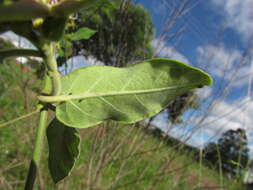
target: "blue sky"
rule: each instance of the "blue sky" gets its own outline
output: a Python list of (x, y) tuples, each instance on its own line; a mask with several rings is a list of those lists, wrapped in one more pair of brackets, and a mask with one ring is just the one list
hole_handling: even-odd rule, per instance
[[(198, 129), (188, 143), (195, 146), (201, 147), (210, 140), (217, 140), (221, 133), (229, 129), (236, 129), (239, 127), (246, 129), (249, 141), (249, 149), (253, 150), (253, 112), (252, 89), (253, 58), (253, 41), (253, 0), (201, 0), (199, 1), (189, 0), (190, 9), (186, 13), (176, 20), (176, 24), (166, 34), (170, 34), (177, 29), (184, 27), (186, 28), (177, 39), (172, 41), (168, 39), (159, 39), (159, 36), (164, 28), (165, 20), (171, 19), (170, 14), (172, 10), (179, 9), (183, 1), (173, 0), (137, 0), (138, 3), (143, 5), (151, 14), (156, 30), (156, 39), (153, 45), (159, 50), (158, 55), (164, 57), (178, 59), (192, 65), (200, 67), (210, 73), (214, 78), (214, 84), (211, 88), (207, 87), (197, 92), (202, 100), (203, 105), (201, 110), (195, 111), (191, 110), (186, 113), (184, 117), (186, 122), (177, 128), (173, 127), (168, 123), (164, 122), (166, 115), (160, 115), (155, 122), (165, 130), (169, 130), (172, 135), (176, 137), (181, 137), (183, 133), (189, 133), (192, 129), (197, 127)], [(187, 135), (181, 138), (186, 138)], [(167, 2), (167, 5), (163, 2)], [(160, 40), (160, 43), (156, 42)]]

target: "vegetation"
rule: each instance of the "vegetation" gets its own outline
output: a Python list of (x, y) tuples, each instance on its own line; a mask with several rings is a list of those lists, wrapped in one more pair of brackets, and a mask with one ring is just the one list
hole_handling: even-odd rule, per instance
[(96, 7), (87, 11), (82, 11), (77, 14), (77, 17), (74, 21), (74, 28), (69, 30), (73, 32), (82, 27), (88, 27), (98, 32), (88, 40), (75, 41), (73, 44), (73, 55), (93, 56), (98, 60), (104, 63), (104, 64), (119, 67), (124, 67), (129, 63), (152, 58), (153, 53), (153, 49), (150, 42), (154, 39), (154, 29), (151, 17), (147, 11), (140, 5), (136, 5), (130, 1), (120, 0), (110, 1), (112, 0), (108, 0), (102, 6)]
[(198, 109), (199, 107), (199, 99), (197, 95), (196, 95), (194, 91), (188, 91), (190, 92), (186, 92), (186, 93), (179, 96), (169, 104), (166, 110), (167, 110), (168, 114), (168, 119), (173, 123), (180, 123), (182, 122), (182, 118), (180, 117), (184, 114), (183, 113), (189, 109)]
[(223, 171), (228, 173), (235, 174), (239, 174), (239, 176), (248, 165), (249, 161), (249, 150), (247, 146), (248, 142), (247, 143), (247, 138), (245, 130), (240, 128), (236, 130), (229, 130), (223, 133), (221, 137), (218, 140), (217, 144), (212, 142), (208, 144), (205, 148), (204, 153), (204, 157), (209, 161), (217, 168), (222, 168)]
[[(80, 131), (81, 139), (82, 137), (80, 158), (76, 164), (70, 176), (55, 185), (48, 170), (47, 158), (49, 151), (47, 145), (42, 156), (41, 171), (38, 177), (38, 185), (39, 189), (56, 190), (54, 189), (63, 190), (73, 189), (77, 190), (88, 189), (134, 189), (141, 190), (144, 188), (151, 188), (157, 190), (163, 189), (182, 190), (193, 190), (199, 188), (205, 189), (225, 187), (230, 190), (244, 189), (236, 180), (232, 182), (225, 178), (223, 182), (219, 181), (221, 177), (217, 172), (206, 167), (200, 164), (199, 160), (195, 157), (197, 150), (184, 147), (183, 144), (170, 138), (170, 142), (162, 137), (155, 136), (153, 132), (141, 126), (127, 125), (122, 126), (115, 123), (105, 123), (100, 125)], [(23, 120), (12, 124), (5, 128), (0, 128), (0, 189), (22, 190), (25, 182), (26, 174), (29, 163), (27, 157), (31, 156), (31, 151), (34, 139), (33, 134), (37, 131), (33, 124), (38, 118), (38, 116), (33, 116), (25, 120)], [(23, 97), (21, 88), (16, 88), (16, 82), (20, 80), (18, 75), (6, 75), (2, 77), (3, 82), (14, 81), (13, 87), (9, 89), (7, 96), (2, 96), (1, 103), (5, 102), (4, 107), (0, 108), (1, 116), (1, 123), (5, 121), (27, 113), (24, 107), (20, 97)], [(5, 63), (0, 65), (6, 73), (11, 73), (20, 71), (18, 65), (9, 59)], [(36, 96), (29, 96), (29, 105), (28, 110), (33, 110), (36, 106)], [(29, 83), (29, 94), (31, 94), (33, 89), (34, 84)], [(32, 81), (37, 74), (31, 72)]]

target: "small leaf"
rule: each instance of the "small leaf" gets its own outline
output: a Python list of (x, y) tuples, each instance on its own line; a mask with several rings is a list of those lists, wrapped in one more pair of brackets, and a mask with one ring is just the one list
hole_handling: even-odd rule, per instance
[(69, 38), (74, 41), (79, 40), (86, 40), (93, 36), (96, 32), (97, 31), (84, 27), (81, 28), (77, 31), (74, 33), (68, 35)]
[(71, 46), (73, 46), (71, 41), (66, 39), (60, 41), (60, 46), (62, 50), (61, 54), (59, 54), (59, 56), (64, 57), (68, 57), (72, 55), (73, 47)]
[(68, 97), (69, 93), (74, 98), (64, 102), (56, 106), (56, 117), (62, 122), (69, 126), (80, 128), (84, 128), (93, 126), (107, 120), (112, 120), (124, 123), (133, 123), (152, 116), (158, 113), (163, 109), (176, 97), (192, 89), (197, 88), (201, 85), (211, 85), (212, 81), (211, 77), (206, 73), (198, 69), (174, 60), (164, 59), (157, 58), (145, 61), (141, 63), (130, 66), (126, 68), (118, 68), (107, 66), (93, 66), (80, 69), (64, 76), (62, 80), (63, 87), (62, 91), (63, 97)]
[(79, 149), (80, 141), (80, 137), (78, 131), (75, 129), (67, 126), (60, 122), (55, 118), (50, 124), (48, 128), (47, 129), (47, 136), (49, 147), (49, 161), (48, 159), (49, 169), (54, 182), (56, 183), (63, 179), (64, 178), (69, 175), (79, 155), (80, 150)]
[(61, 48), (59, 48), (58, 53), (59, 57), (65, 57), (65, 53), (63, 49)]

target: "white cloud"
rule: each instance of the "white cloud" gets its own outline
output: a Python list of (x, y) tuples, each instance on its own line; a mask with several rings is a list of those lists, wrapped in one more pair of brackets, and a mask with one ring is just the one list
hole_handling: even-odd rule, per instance
[(68, 72), (70, 72), (77, 69), (87, 66), (86, 63), (85, 58), (82, 56), (74, 56), (76, 57), (71, 57), (71, 58), (67, 60), (67, 66)]
[(206, 86), (202, 88), (196, 90), (196, 93), (198, 96), (199, 97), (203, 100), (204, 100), (211, 97), (213, 92), (213, 91), (212, 87), (208, 86)]
[(248, 145), (248, 147), (251, 153), (252, 151), (253, 153), (253, 144), (249, 144), (251, 145)]
[(71, 57), (71, 58), (67, 60), (67, 65), (68, 67), (66, 69), (68, 70), (65, 70), (65, 68), (64, 64), (60, 69), (60, 70), (62, 74), (66, 74), (67, 73), (83, 67), (85, 67), (93, 65), (104, 65), (103, 62), (99, 61), (93, 57), (91, 56), (87, 57), (87, 58), (83, 56), (74, 56), (76, 57)]
[(253, 101), (248, 98), (242, 98), (244, 99), (237, 100), (233, 102), (229, 102), (221, 101), (216, 103), (213, 108), (209, 111), (207, 115), (204, 119), (199, 117), (200, 118), (192, 118), (190, 122), (194, 122), (197, 126), (201, 127), (201, 132), (206, 134), (207, 136), (217, 138), (224, 132), (230, 129), (233, 129), (242, 128), (246, 130), (248, 135), (253, 132), (253, 129), (251, 125), (253, 122), (253, 116), (252, 118), (253, 110)]
[(248, 143), (249, 152), (252, 154), (249, 155), (252, 160), (253, 158), (253, 144), (251, 142), (249, 145)]
[[(36, 49), (34, 45), (33, 45), (26, 39), (20, 36), (19, 36), (12, 32), (6, 32), (2, 34), (1, 33), (0, 37), (11, 42), (12, 44), (18, 48), (25, 48)], [(16, 60), (21, 63), (25, 63), (29, 60), (27, 58), (23, 57), (17, 57)], [(30, 57), (30, 59), (36, 60), (38, 61), (42, 61), (42, 58), (38, 57)]]
[(224, 72), (230, 72), (235, 64), (236, 63), (240, 61), (242, 57), (240, 52), (237, 50), (229, 50), (225, 49), (223, 45), (213, 46), (215, 45), (205, 45), (207, 46), (202, 46), (197, 48), (197, 53), (198, 57), (197, 61), (200, 66), (205, 68), (210, 72), (216, 76), (220, 77), (224, 76)]
[(93, 65), (104, 65), (104, 63), (98, 60), (94, 57), (92, 56), (90, 56), (86, 58), (85, 59), (86, 64)]
[(253, 101), (250, 99), (246, 97), (246, 98), (241, 99), (234, 102), (228, 103), (224, 101), (220, 102), (217, 103), (213, 108), (205, 119), (203, 123), (200, 124), (202, 132), (208, 136), (213, 138), (212, 140), (218, 139), (221, 135), (221, 134), (230, 129), (237, 130), (235, 129), (241, 128), (245, 129), (246, 133), (248, 137), (248, 146), (250, 150), (250, 154), (252, 158), (253, 154), (253, 151), (252, 138), (250, 135), (253, 131), (252, 122), (253, 124)]
[(3, 37), (8, 40), (12, 42), (16, 47), (25, 48), (37, 49), (28, 41), (28, 40), (20, 36), (19, 36), (12, 32), (8, 32), (1, 34), (1, 37)]
[(211, 45), (201, 46), (197, 48), (197, 61), (199, 66), (208, 72), (213, 76), (223, 80), (228, 81), (226, 82), (232, 81), (231, 87), (242, 86), (244, 86), (248, 84), (248, 80), (249, 76), (253, 74), (253, 72), (251, 66), (253, 60), (250, 60), (249, 57), (246, 59), (242, 59), (244, 58), (242, 54), (239, 50), (235, 49), (226, 49), (222, 44), (217, 46)]
[(173, 47), (167, 46), (165, 42), (165, 41), (157, 39), (156, 39), (152, 41), (152, 44), (155, 49), (157, 55), (161, 57), (173, 59), (186, 63), (190, 64), (189, 63), (189, 60), (182, 54)]
[(15, 59), (17, 60), (16, 61), (20, 62), (21, 63), (25, 63), (29, 60), (27, 58), (23, 57), (19, 57)]
[[(247, 134), (250, 152), (251, 157), (253, 157), (253, 142), (250, 134), (253, 134), (253, 129), (252, 125), (253, 121), (252, 114), (253, 116), (253, 101), (248, 98), (244, 98), (230, 103), (223, 101), (217, 102), (214, 107), (210, 110), (206, 116), (203, 114), (198, 114), (192, 117), (188, 120), (186, 125), (184, 125), (185, 129), (178, 129), (178, 126), (176, 126), (170, 135), (171, 135), (182, 140), (186, 139), (190, 137), (186, 143), (196, 147), (202, 148), (211, 141), (215, 141), (220, 138), (221, 134), (228, 130), (232, 129), (235, 130), (239, 128), (244, 128)], [(189, 130), (189, 126), (193, 126), (193, 130)], [(185, 132), (185, 136), (181, 135)]]
[(242, 39), (247, 40), (252, 37), (253, 25), (253, 1), (251, 0), (210, 0), (215, 6), (216, 10), (220, 12), (219, 13), (223, 12), (225, 17), (225, 23), (228, 27), (232, 28), (240, 34), (241, 34)]

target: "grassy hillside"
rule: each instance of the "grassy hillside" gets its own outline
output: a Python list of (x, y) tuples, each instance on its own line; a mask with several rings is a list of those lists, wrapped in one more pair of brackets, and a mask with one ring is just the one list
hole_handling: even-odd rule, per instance
[[(128, 125), (120, 126), (117, 123), (109, 122), (102, 125), (86, 129), (81, 130), (82, 140), (80, 158), (71, 175), (57, 185), (53, 185), (47, 166), (48, 148), (46, 142), (43, 158), (42, 171), (40, 171), (38, 179), (39, 183), (39, 189), (44, 190), (52, 190), (56, 189), (63, 190), (126, 190), (200, 190), (214, 189), (243, 190), (242, 186), (234, 180), (230, 180), (218, 174), (217, 172), (205, 167), (200, 160), (194, 158), (195, 152), (188, 148), (184, 148), (180, 143), (169, 143), (158, 138), (141, 126)], [(36, 129), (34, 124), (37, 122), (37, 115), (0, 129), (0, 190), (16, 190), (23, 189), (30, 158), (33, 150), (34, 137)], [(26, 71), (23, 66), (15, 64), (17, 63), (11, 60), (4, 64), (0, 64), (0, 123), (1, 123), (29, 112), (35, 108), (36, 99), (32, 91), (36, 85), (33, 73)], [(22, 77), (23, 72), (30, 73), (26, 78)]]

